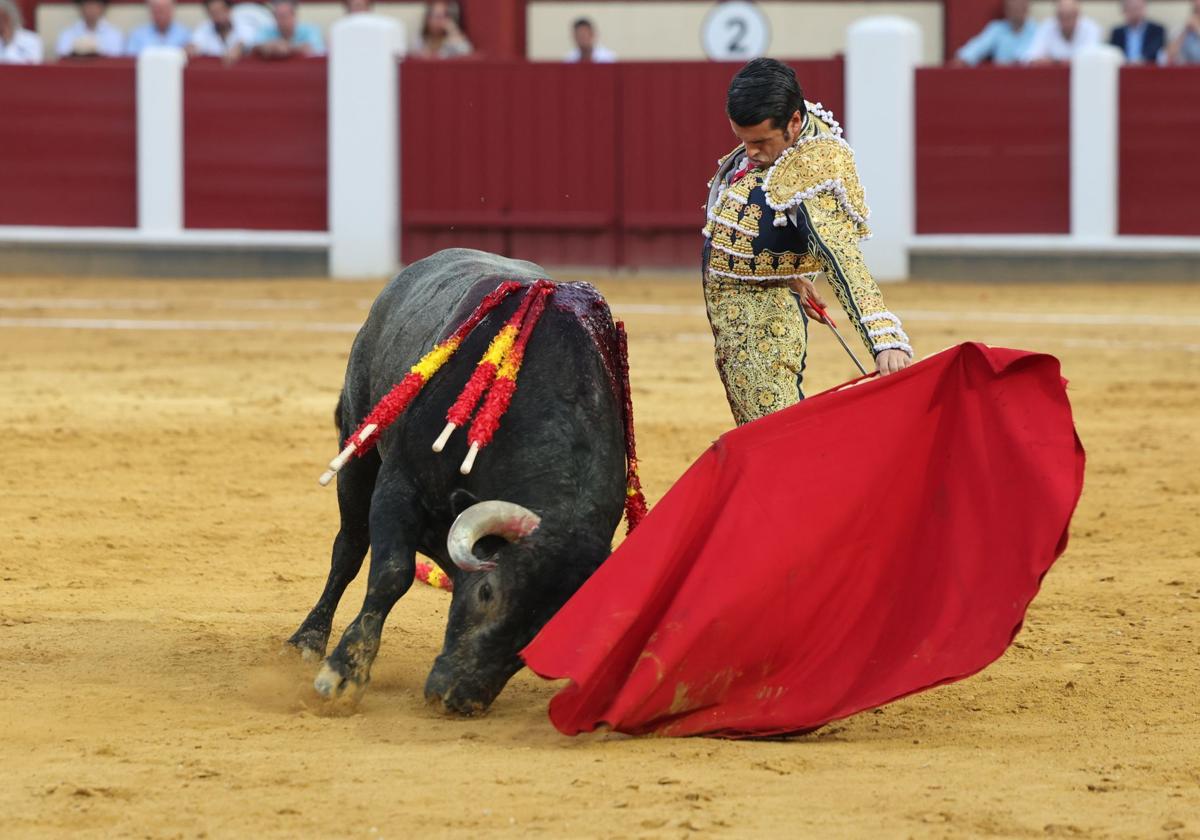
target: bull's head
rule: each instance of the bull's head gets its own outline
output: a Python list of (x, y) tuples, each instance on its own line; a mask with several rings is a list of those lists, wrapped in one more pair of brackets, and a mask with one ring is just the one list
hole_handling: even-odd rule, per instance
[(487, 709), (509, 680), (522, 666), (519, 653), (559, 605), (557, 599), (534, 579), (536, 540), (531, 537), (541, 524), (541, 517), (522, 506), (504, 501), (486, 501), (473, 504), (458, 516), (448, 533), (447, 544), (451, 560), (466, 573), (456, 579), (443, 650), (436, 660), (425, 687), (426, 699), (458, 714), (475, 714)]

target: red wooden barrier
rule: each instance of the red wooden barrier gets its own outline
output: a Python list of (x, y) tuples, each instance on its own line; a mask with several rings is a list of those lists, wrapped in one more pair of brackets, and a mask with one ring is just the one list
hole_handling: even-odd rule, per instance
[(1120, 81), (1119, 178), (1118, 228), (1120, 234), (1200, 235), (1200, 215), (1196, 212), (1200, 197), (1200, 111), (1195, 107), (1200, 101), (1200, 67), (1159, 68), (1155, 67), (1127, 67), (1122, 69)]
[(1070, 227), (1069, 153), (1069, 70), (1064, 67), (1032, 68), (988, 68), (918, 69), (916, 81), (916, 156), (917, 232), (922, 233), (1067, 233)]
[(5, 162), (0, 210), (0, 225), (136, 227), (136, 137), (134, 68), (131, 61), (113, 61), (47, 66), (0, 65), (0, 144)]
[(184, 73), (184, 216), (186, 228), (294, 230), (327, 230), (327, 104), (326, 65), (323, 59), (301, 59), (284, 62), (245, 61), (229, 68), (215, 60), (190, 61)]
[[(717, 157), (736, 145), (723, 112), (725, 89), (737, 66), (713, 63), (580, 65), (479, 62), (433, 63), (409, 61), (401, 66), (402, 257), (407, 263), (447, 246), (470, 245), (552, 264), (689, 265), (698, 260), (706, 181), (713, 171)], [(842, 113), (842, 61), (796, 62), (807, 95)]]

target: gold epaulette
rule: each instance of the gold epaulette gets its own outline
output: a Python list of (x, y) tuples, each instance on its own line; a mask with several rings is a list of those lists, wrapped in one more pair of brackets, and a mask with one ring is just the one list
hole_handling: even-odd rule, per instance
[(821, 133), (803, 140), (785, 151), (767, 173), (763, 186), (768, 205), (777, 212), (773, 224), (784, 227), (787, 223), (786, 211), (826, 192), (836, 197), (838, 205), (849, 221), (854, 224), (860, 237), (869, 235), (867, 224), (869, 209), (865, 202), (864, 192), (856, 170), (853, 152), (847, 143), (836, 135)]

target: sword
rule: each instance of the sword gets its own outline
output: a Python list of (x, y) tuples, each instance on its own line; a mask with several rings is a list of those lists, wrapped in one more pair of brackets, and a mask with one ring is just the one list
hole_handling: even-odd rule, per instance
[(864, 368), (855, 355), (850, 347), (847, 343), (824, 307), (813, 298), (808, 298), (807, 302), (809, 306), (819, 313), (821, 322), (828, 326), (842, 347), (849, 356), (863, 376), (868, 376), (868, 372)]

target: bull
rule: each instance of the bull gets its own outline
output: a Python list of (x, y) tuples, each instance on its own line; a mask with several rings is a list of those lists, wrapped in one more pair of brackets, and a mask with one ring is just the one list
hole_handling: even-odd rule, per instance
[[(445, 422), (445, 412), (459, 394), (491, 338), (518, 306), (522, 292), (510, 295), (468, 338), (401, 417), (382, 434), (377, 447), (348, 463), (337, 476), (340, 527), (333, 544), (330, 570), (322, 595), (288, 642), (313, 659), (324, 657), (338, 601), (371, 550), (367, 590), (360, 611), (324, 663), (313, 685), (323, 697), (358, 696), (367, 685), (387, 615), (414, 582), (416, 552), (433, 559), (454, 582), (443, 646), (425, 682), (425, 699), (453, 713), (468, 715), (485, 711), (522, 665), (519, 652), (608, 556), (625, 498), (626, 458), (623, 402), (617, 376), (617, 334), (607, 303), (588, 283), (559, 283), (528, 345), (516, 395), (495, 439), (468, 476), (458, 471), (468, 446), (461, 430), (439, 455), (430, 448)], [(413, 264), (396, 276), (378, 296), (353, 344), (335, 417), (342, 446), (370, 410), (427, 350), (448, 336), (502, 280), (530, 284), (548, 275), (538, 265), (472, 250), (451, 248)]]

